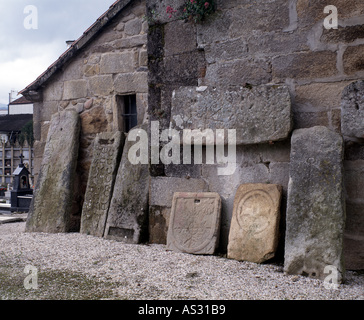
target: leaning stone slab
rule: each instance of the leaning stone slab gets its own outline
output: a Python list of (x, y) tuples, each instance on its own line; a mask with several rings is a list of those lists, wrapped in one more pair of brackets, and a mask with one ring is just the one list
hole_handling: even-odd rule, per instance
[(282, 191), (282, 187), (274, 184), (244, 184), (239, 186), (235, 196), (234, 202), (233, 213), (230, 229), (227, 257), (242, 261), (248, 261), (257, 263), (261, 263), (274, 257), (278, 243), (279, 230), (280, 206)]
[[(137, 244), (147, 240), (148, 226), (148, 209), (149, 187), (150, 180), (149, 173), (148, 164), (132, 164), (129, 160), (128, 156), (130, 148), (137, 143), (126, 140), (114, 187), (106, 224), (104, 237), (108, 239)], [(139, 128), (146, 131), (148, 126), (144, 125)]]
[(284, 269), (286, 273), (306, 275), (322, 279), (329, 275), (325, 273), (325, 266), (332, 266), (337, 268), (339, 283), (342, 279), (344, 274), (343, 251), (343, 238), (345, 223), (345, 202), (343, 186), (343, 140), (341, 136), (325, 127), (318, 126), (306, 129), (300, 129), (293, 132), (291, 144), (290, 178), (288, 188), (288, 199), (286, 217), (286, 229)]
[(344, 89), (342, 94), (341, 111), (341, 126), (343, 135), (353, 137), (360, 138), (364, 138), (364, 120), (363, 122), (364, 114), (364, 80), (360, 80), (350, 84)]
[(52, 116), (37, 184), (29, 211), (26, 226), (26, 231), (31, 232), (40, 232), (57, 233), (70, 231), (70, 218), (74, 192), (74, 181), (76, 174), (76, 170), (79, 146), (80, 124), (80, 119), (78, 113), (74, 110), (65, 110)]
[(210, 192), (206, 193), (190, 193), (176, 192), (173, 197), (172, 209), (169, 227), (167, 237), (167, 249), (178, 252), (182, 252), (194, 254), (214, 254), (218, 245), (220, 228), (221, 200), (219, 194)]
[[(239, 87), (235, 88), (187, 87), (182, 87), (174, 91), (172, 98), (171, 121), (171, 128), (179, 130), (186, 129), (197, 130), (236, 129), (236, 142), (238, 145), (245, 144), (254, 144), (282, 140), (289, 136), (292, 126), (291, 101), (289, 91), (286, 86), (261, 85), (248, 88)], [(224, 144), (228, 143), (226, 138)]]
[(121, 157), (124, 140), (124, 134), (120, 132), (114, 133), (101, 133), (97, 135), (94, 141), (93, 157), (88, 180), (82, 212), (80, 232), (95, 236), (102, 237), (104, 233), (109, 206), (112, 195), (116, 175)]
[(152, 243), (157, 243), (166, 244), (172, 204), (173, 200), (173, 196), (175, 192), (204, 192), (208, 191), (208, 184), (202, 179), (170, 177), (152, 177), (150, 185), (149, 202), (149, 241)]

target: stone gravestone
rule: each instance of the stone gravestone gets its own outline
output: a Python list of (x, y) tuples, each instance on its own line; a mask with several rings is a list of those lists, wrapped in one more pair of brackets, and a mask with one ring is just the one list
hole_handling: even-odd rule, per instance
[(101, 133), (97, 135), (94, 141), (93, 157), (88, 180), (82, 212), (80, 232), (96, 236), (102, 237), (104, 233), (108, 211), (117, 171), (121, 157), (124, 140), (124, 134), (120, 132), (114, 133)]
[(268, 85), (262, 85), (249, 88), (238, 87), (234, 88), (192, 87), (182, 87), (173, 91), (171, 115), (171, 127), (178, 130), (187, 129), (195, 130), (213, 129), (236, 129), (236, 141), (237, 145), (246, 144), (266, 143), (270, 141), (276, 141), (286, 139), (289, 135), (292, 128), (292, 121), (291, 102), (289, 90), (286, 86)]
[[(117, 174), (107, 220), (104, 237), (108, 239), (111, 239), (128, 243), (139, 243), (147, 240), (148, 226), (148, 210), (149, 188), (150, 179), (149, 174), (148, 164), (133, 164), (129, 161), (128, 156), (129, 150), (136, 143), (126, 140), (120, 165)], [(147, 126), (143, 125), (140, 129), (147, 130)]]
[(193, 193), (175, 192), (173, 198), (172, 209), (167, 237), (167, 249), (170, 250), (194, 254), (214, 254), (219, 242), (221, 207), (221, 199), (219, 194), (210, 192), (202, 193)]
[(364, 138), (364, 120), (363, 122), (364, 114), (364, 81), (360, 80), (352, 83), (346, 87), (343, 91), (342, 95), (341, 108), (341, 123), (342, 131), (343, 135), (353, 137), (360, 138)]
[(149, 200), (149, 242), (156, 243), (166, 244), (172, 204), (173, 202), (173, 196), (175, 192), (208, 192), (208, 184), (203, 179), (168, 177), (151, 177)]
[(79, 148), (80, 124), (79, 114), (74, 110), (65, 110), (52, 116), (39, 175), (38, 180), (28, 215), (26, 226), (26, 231), (31, 232), (46, 232), (53, 233), (68, 232), (70, 228), (70, 218), (74, 192), (73, 192)]
[(271, 184), (244, 184), (239, 186), (235, 196), (234, 202), (233, 213), (229, 235), (228, 252), (227, 257), (238, 260), (261, 263), (274, 257), (278, 243), (279, 230), (280, 206), (282, 191), (282, 186)]
[(325, 127), (318, 126), (306, 129), (300, 129), (293, 132), (291, 144), (290, 181), (289, 179), (286, 219), (286, 231), (284, 271), (289, 274), (301, 274), (323, 279), (329, 275), (325, 273), (325, 266), (337, 267), (338, 283), (342, 280), (344, 271), (343, 256), (343, 237), (345, 222), (345, 202), (343, 186), (343, 140), (341, 136)]

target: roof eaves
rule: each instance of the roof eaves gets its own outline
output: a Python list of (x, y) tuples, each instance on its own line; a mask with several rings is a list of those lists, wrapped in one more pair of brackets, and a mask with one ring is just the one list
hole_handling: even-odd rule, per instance
[(35, 94), (44, 83), (52, 77), (54, 73), (60, 69), (63, 65), (76, 55), (76, 53), (88, 44), (94, 36), (100, 32), (104, 26), (120, 12), (124, 8), (134, 0), (117, 0), (110, 6), (108, 10), (104, 13), (81, 35), (67, 50), (34, 81), (25, 88), (18, 93), (25, 95), (27, 99), (34, 101), (34, 96), (38, 96)]

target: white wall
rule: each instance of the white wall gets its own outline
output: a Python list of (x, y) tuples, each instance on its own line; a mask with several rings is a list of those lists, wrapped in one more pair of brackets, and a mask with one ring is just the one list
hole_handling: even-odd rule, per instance
[(18, 104), (16, 105), (9, 105), (9, 114), (13, 115), (18, 114), (33, 114), (33, 104)]

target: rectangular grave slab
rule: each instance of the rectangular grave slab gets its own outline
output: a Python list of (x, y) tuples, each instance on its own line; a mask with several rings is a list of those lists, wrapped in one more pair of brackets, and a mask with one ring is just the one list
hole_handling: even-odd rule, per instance
[[(147, 240), (148, 228), (148, 209), (149, 187), (150, 180), (149, 173), (148, 164), (132, 164), (129, 160), (128, 156), (129, 150), (137, 143), (126, 140), (121, 160), (117, 174), (107, 219), (104, 236), (107, 239), (111, 239), (127, 243), (132, 243), (137, 244)], [(143, 124), (140, 128), (146, 131), (148, 126)]]
[(166, 244), (173, 197), (175, 192), (204, 192), (208, 191), (208, 185), (203, 179), (168, 177), (151, 177), (149, 200), (149, 241), (152, 243)]
[(235, 196), (234, 202), (233, 213), (229, 234), (228, 253), (227, 257), (242, 261), (248, 261), (257, 263), (261, 263), (274, 257), (277, 248), (279, 232), (280, 206), (282, 191), (282, 187), (274, 184), (244, 184), (239, 186)]
[(345, 202), (343, 186), (343, 140), (340, 134), (332, 131), (325, 127), (318, 126), (306, 129), (300, 129), (293, 132), (291, 143), (291, 157), (286, 218), (286, 229), (284, 269), (286, 273), (306, 275), (324, 280), (329, 275), (325, 273), (325, 266), (334, 266), (337, 270), (339, 283), (342, 279), (344, 274), (343, 251), (343, 238), (345, 223)]
[[(237, 145), (262, 143), (286, 139), (290, 133), (292, 126), (291, 99), (288, 88), (284, 86), (261, 85), (248, 88), (239, 87), (235, 88), (187, 87), (182, 87), (174, 91), (172, 98), (171, 121), (171, 128), (179, 130), (188, 129), (194, 130), (217, 129), (236, 129), (236, 141)], [(225, 137), (224, 145), (228, 143)]]
[(104, 233), (109, 206), (112, 195), (116, 175), (121, 157), (124, 141), (124, 134), (120, 132), (114, 133), (101, 133), (97, 135), (94, 141), (93, 153), (93, 157), (88, 180), (82, 212), (80, 232), (96, 236), (102, 237)]
[(360, 80), (352, 83), (343, 90), (341, 104), (341, 126), (343, 135), (346, 136), (360, 138), (364, 138), (364, 120), (363, 122), (364, 114), (364, 81)]
[(167, 237), (167, 249), (180, 252), (195, 254), (214, 254), (218, 245), (220, 229), (221, 203), (221, 199), (218, 193), (209, 192), (203, 193), (194, 193), (176, 192), (173, 197), (172, 208), (169, 227)]
[(76, 174), (76, 170), (79, 146), (80, 126), (80, 118), (78, 113), (74, 110), (65, 110), (52, 116), (45, 147), (40, 171), (33, 199), (29, 211), (26, 226), (26, 231), (31, 232), (42, 232), (57, 233), (70, 231), (70, 216), (74, 192), (74, 181)]

